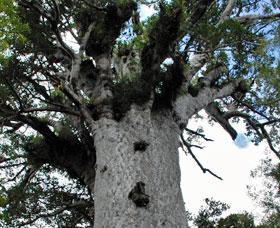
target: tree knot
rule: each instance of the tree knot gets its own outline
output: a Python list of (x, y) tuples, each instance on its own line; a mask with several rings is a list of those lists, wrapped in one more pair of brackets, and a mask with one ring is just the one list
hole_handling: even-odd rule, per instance
[(137, 207), (146, 207), (148, 205), (149, 201), (149, 197), (146, 193), (145, 195), (145, 183), (141, 182), (137, 182), (133, 189), (130, 192), (128, 196), (128, 198), (134, 202)]
[(134, 143), (134, 151), (140, 151), (142, 152), (146, 150), (149, 145), (146, 141), (142, 140), (139, 141)]

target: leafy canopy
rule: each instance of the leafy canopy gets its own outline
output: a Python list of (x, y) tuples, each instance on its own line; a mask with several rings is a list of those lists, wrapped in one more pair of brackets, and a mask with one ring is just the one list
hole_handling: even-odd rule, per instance
[[(0, 197), (0, 225), (5, 227), (26, 226), (34, 224), (52, 227), (71, 227), (92, 225), (94, 220), (93, 211), (93, 196), (88, 185), (83, 178), (83, 168), (95, 166), (95, 151), (90, 127), (92, 122), (99, 120), (107, 110), (111, 110), (113, 119), (120, 122), (133, 102), (141, 106), (154, 96), (152, 111), (157, 112), (176, 109), (177, 99), (181, 98), (199, 104), (207, 91), (218, 95), (210, 102), (192, 112), (188, 119), (202, 109), (207, 111), (209, 119), (216, 121), (235, 139), (237, 134), (231, 123), (245, 120), (249, 138), (257, 144), (266, 139), (270, 148), (279, 157), (280, 98), (279, 75), (280, 71), (279, 46), (280, 33), (279, 24), (279, 1), (220, 1), (206, 0), (200, 1), (190, 0), (157, 1), (99, 0), (95, 1), (55, 0), (1, 0), (0, 5), (0, 119), (1, 126), (0, 157), (1, 180)], [(188, 130), (186, 123), (180, 123), (180, 127), (190, 133), (183, 146), (190, 154), (193, 140), (200, 138), (206, 139), (202, 129)], [(218, 223), (229, 223), (238, 220), (248, 224), (253, 224), (249, 215), (233, 215)], [(112, 68), (105, 70), (96, 65), (102, 56), (111, 56)], [(141, 10), (144, 6), (154, 8), (154, 14), (147, 18), (140, 18)], [(102, 97), (104, 89), (112, 91), (106, 98)], [(172, 64), (164, 64), (167, 58), (172, 59)], [(233, 89), (230, 93), (226, 93), (227, 89)], [(204, 217), (210, 216), (205, 212)]]

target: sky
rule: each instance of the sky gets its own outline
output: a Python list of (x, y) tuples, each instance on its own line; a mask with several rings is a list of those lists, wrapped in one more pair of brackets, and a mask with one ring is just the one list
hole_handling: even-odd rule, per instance
[[(217, 124), (209, 125), (207, 120), (191, 120), (187, 128), (193, 129), (197, 129), (198, 126), (202, 125), (205, 131), (206, 136), (214, 140), (214, 142), (209, 142), (203, 143), (204, 149), (193, 149), (193, 151), (204, 167), (209, 169), (224, 179), (222, 181), (214, 177), (208, 173), (203, 173), (199, 167), (191, 157), (190, 154), (186, 156), (184, 152), (180, 150), (181, 184), (183, 196), (186, 208), (191, 212), (196, 214), (203, 203), (205, 198), (212, 198), (227, 203), (230, 207), (227, 213), (241, 213), (245, 211), (249, 212), (257, 216), (257, 220), (263, 215), (262, 211), (248, 195), (248, 191), (246, 186), (255, 183), (249, 173), (260, 164), (260, 161), (268, 156), (266, 142), (256, 146), (250, 142), (248, 138), (244, 134), (244, 124), (234, 125), (239, 133), (238, 142), (234, 142), (228, 134)], [(271, 152), (269, 154), (273, 157)]]

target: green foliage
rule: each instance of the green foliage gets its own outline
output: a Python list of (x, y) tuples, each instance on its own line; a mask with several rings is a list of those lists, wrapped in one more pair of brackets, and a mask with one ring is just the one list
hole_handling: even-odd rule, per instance
[(231, 227), (238, 228), (255, 228), (253, 216), (249, 214), (245, 213), (246, 214), (232, 214), (230, 215), (225, 218), (220, 219), (218, 223), (217, 228), (227, 228)]
[(22, 44), (26, 42), (26, 38), (24, 35), (25, 32), (28, 31), (28, 27), (26, 24), (22, 23), (17, 13), (18, 9), (17, 5), (14, 0), (2, 0), (0, 3), (0, 36), (0, 51), (1, 55), (0, 57), (3, 58), (3, 53), (9, 49), (13, 43), (18, 42), (16, 43)]
[[(49, 227), (73, 227), (73, 224), (82, 224), (87, 225), (88, 221), (83, 219), (79, 222), (78, 218), (84, 213), (87, 213), (88, 207), (70, 208), (63, 213), (54, 214), (54, 216), (50, 217), (44, 216), (50, 211), (54, 211), (59, 210), (67, 205), (70, 205), (75, 200), (79, 200), (82, 196), (86, 202), (88, 198), (87, 191), (78, 184), (61, 177), (66, 174), (55, 171), (53, 167), (44, 166), (28, 186), (28, 189), (24, 189), (23, 186), (11, 186), (2, 193), (6, 195), (5, 202), (0, 210), (0, 216), (3, 227), (18, 227), (25, 224), (28, 225), (32, 216), (36, 220), (33, 220), (42, 222)], [(61, 182), (62, 178), (64, 183)]]
[(269, 174), (269, 176), (271, 176), (278, 184), (280, 189), (280, 163), (274, 166)]
[(86, 46), (86, 54), (89, 56), (95, 57), (103, 53), (107, 53), (111, 51), (112, 47), (115, 43), (116, 39), (119, 37), (121, 29), (123, 25), (131, 16), (133, 11), (136, 10), (137, 4), (133, 1), (118, 1), (117, 4), (107, 4), (107, 12), (97, 10), (93, 15), (92, 13), (92, 9), (86, 8), (79, 12), (76, 18), (76, 22), (83, 25), (80, 33), (85, 34), (89, 25), (94, 22), (94, 36), (91, 36)]
[(275, 213), (271, 215), (262, 222), (261, 225), (257, 226), (257, 228), (271, 228), (278, 227), (276, 228), (280, 227), (280, 212), (276, 213)]
[(0, 84), (0, 96), (2, 100), (7, 100), (8, 99), (10, 94), (10, 90), (3, 84)]
[(58, 88), (55, 88), (52, 92), (51, 91), (50, 98), (56, 102), (62, 102), (64, 100), (65, 96), (63, 92), (62, 92), (60, 88), (56, 87)]
[(149, 35), (152, 29), (155, 25), (158, 20), (158, 14), (155, 14), (149, 17), (138, 25), (137, 26), (139, 27), (134, 27), (134, 31), (140, 30), (141, 32), (141, 36), (135, 36), (132, 40), (132, 42), (136, 50), (142, 50), (147, 42), (149, 38)]
[(125, 77), (123, 78), (122, 78), (114, 84), (113, 89), (114, 96), (113, 105), (115, 116), (117, 120), (121, 119), (126, 112), (131, 107), (129, 106), (133, 103), (138, 104), (142, 104), (149, 98), (149, 94), (148, 89), (146, 83), (142, 80), (138, 78), (129, 78)]
[(34, 135), (30, 136), (30, 143), (33, 144), (38, 145), (43, 141), (44, 137), (40, 135), (32, 136)]
[(263, 41), (258, 47), (253, 54), (257, 60), (253, 65), (254, 72), (257, 76), (256, 82), (265, 94), (262, 99), (258, 101), (260, 105), (263, 104), (267, 104), (271, 101), (275, 99), (276, 100), (280, 100), (280, 91), (279, 82), (280, 64), (279, 60), (275, 59), (274, 51), (278, 50), (273, 44), (271, 47), (271, 42), (267, 41)]
[[(84, 125), (84, 120), (79, 113), (82, 105), (86, 105), (94, 118), (98, 120), (99, 108), (95, 99), (85, 99), (85, 104), (78, 105), (56, 81), (65, 80), (61, 73), (72, 69), (57, 54), (63, 51), (57, 33), (61, 34), (67, 45), (72, 45), (65, 37), (71, 33), (77, 36), (78, 44), (92, 22), (94, 27), (83, 57), (95, 57), (104, 53), (124, 57), (128, 51), (136, 50), (139, 58), (134, 57), (129, 60), (132, 70), (125, 74), (118, 75), (107, 84), (113, 93), (113, 108), (115, 119), (120, 120), (133, 103), (140, 105), (150, 99), (151, 89), (155, 96), (154, 106), (171, 108), (176, 97), (191, 93), (195, 98), (203, 87), (196, 78), (188, 88), (182, 88), (178, 93), (178, 88), (182, 85), (185, 75), (191, 72), (192, 76), (204, 75), (218, 63), (223, 63), (227, 68), (213, 87), (218, 90), (235, 79), (244, 79), (237, 90), (242, 93), (241, 99), (246, 105), (237, 102), (228, 97), (216, 103), (226, 113), (225, 103), (234, 105), (237, 109), (251, 115), (258, 121), (264, 121), (264, 117), (252, 112), (250, 108), (276, 119), (280, 114), (279, 104), (280, 96), (279, 77), (280, 71), (279, 50), (280, 30), (278, 22), (271, 21), (268, 27), (261, 21), (254, 25), (247, 26), (233, 19), (241, 5), (245, 7), (239, 15), (264, 12), (272, 13), (279, 4), (274, 0), (269, 3), (262, 1), (237, 1), (237, 6), (231, 19), (218, 23), (220, 16), (228, 1), (214, 1), (194, 25), (190, 21), (201, 1), (168, 0), (164, 1), (140, 1), (118, 0), (77, 1), (69, 0), (52, 1), (38, 0), (29, 2), (38, 6), (37, 10), (19, 5), (24, 1), (8, 0), (0, 0), (0, 113), (1, 133), (0, 156), (1, 163), (0, 178), (0, 227), (18, 227), (20, 223), (34, 221), (36, 225), (54, 227), (75, 227), (86, 226), (92, 222), (92, 217), (88, 216), (92, 203), (91, 195), (83, 185), (67, 178), (71, 173), (62, 172), (44, 162), (66, 154), (63, 161), (65, 167), (60, 167), (56, 162), (53, 166), (66, 170), (71, 165), (68, 159), (73, 155), (82, 153), (74, 148), (55, 155), (51, 153), (41, 157), (48, 148), (55, 149), (57, 145), (47, 142), (42, 129), (40, 134), (32, 128), (28, 120), (22, 121), (17, 118), (31, 116), (35, 117), (56, 137), (60, 139), (78, 136), (74, 139), (84, 145), (88, 153), (93, 153), (94, 149), (90, 148), (82, 133), (89, 127)], [(198, 227), (253, 227), (252, 218), (247, 214), (233, 214), (221, 220), (222, 213), (228, 208), (227, 204), (207, 199), (206, 207), (202, 208), (194, 221)], [(272, 194), (268, 191), (261, 203), (271, 213), (261, 227), (279, 226), (279, 206), (276, 201), (279, 195)], [(140, 4), (154, 5), (156, 11), (154, 15), (137, 24), (132, 24), (131, 17)], [(191, 52), (207, 54), (207, 69), (195, 72), (189, 64), (187, 57)], [(268, 133), (275, 145), (280, 144), (279, 133), (279, 122), (268, 126)], [(152, 69), (161, 65), (165, 57), (175, 59), (180, 56), (180, 64), (166, 67), (165, 71)], [(277, 181), (276, 185), (279, 189), (279, 164), (266, 172), (267, 177)], [(52, 2), (57, 2), (60, 14), (60, 21), (57, 25), (46, 17), (54, 18), (55, 12)], [(71, 203), (83, 199), (91, 204), (82, 207), (70, 207)], [(258, 143), (261, 139), (252, 127), (248, 125), (248, 133)], [(64, 212), (48, 217), (47, 214), (51, 214), (65, 205), (69, 206)], [(28, 175), (34, 168), (37, 172), (33, 178), (29, 179)], [(126, 30), (133, 30), (127, 37), (123, 35)], [(73, 91), (86, 98), (83, 91)], [(147, 75), (142, 74), (142, 69), (147, 69)], [(45, 16), (39, 14), (40, 9), (45, 12)], [(76, 113), (69, 116), (71, 109)], [(91, 137), (92, 131), (86, 136)]]
[(198, 213), (198, 214), (194, 219), (194, 224), (199, 228), (212, 228), (216, 227), (216, 225), (220, 217), (224, 211), (226, 211), (229, 207), (228, 205), (219, 201), (214, 201), (216, 200), (206, 198), (205, 200), (206, 206), (201, 208)]
[(4, 196), (0, 196), (0, 208), (3, 207), (5, 207), (7, 205), (8, 201), (6, 197)]
[(262, 160), (260, 164), (257, 168), (252, 171), (251, 176), (261, 183), (263, 187), (261, 189), (253, 187), (255, 185), (249, 186), (249, 194), (255, 202), (259, 204), (263, 208), (265, 215), (260, 226), (256, 226), (261, 228), (278, 227), (280, 224), (280, 197), (279, 193), (280, 185), (280, 167), (279, 163), (273, 164), (271, 159), (267, 158), (267, 159)]

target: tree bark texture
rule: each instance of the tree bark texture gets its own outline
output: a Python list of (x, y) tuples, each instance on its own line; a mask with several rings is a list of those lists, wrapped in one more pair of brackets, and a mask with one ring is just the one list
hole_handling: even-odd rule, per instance
[(178, 141), (179, 129), (172, 119), (170, 111), (163, 111), (160, 113), (152, 114), (149, 109), (145, 110), (141, 107), (134, 106), (120, 122), (105, 119), (101, 120), (101, 127), (95, 132), (95, 142), (97, 162), (96, 163), (96, 177), (94, 187), (95, 213), (95, 228), (128, 227), (150, 228), (163, 227), (187, 227), (187, 221), (185, 215), (185, 210), (180, 185), (180, 175), (178, 149), (179, 145)]

